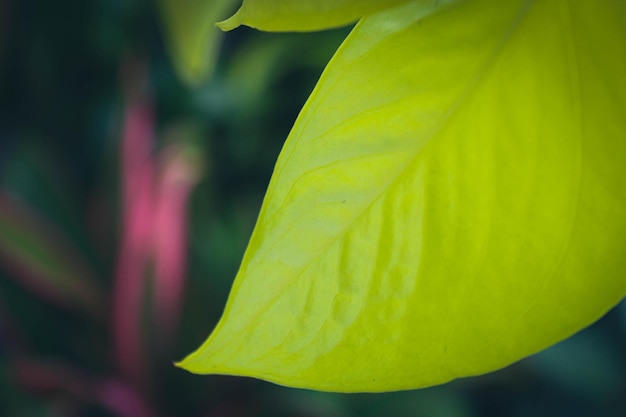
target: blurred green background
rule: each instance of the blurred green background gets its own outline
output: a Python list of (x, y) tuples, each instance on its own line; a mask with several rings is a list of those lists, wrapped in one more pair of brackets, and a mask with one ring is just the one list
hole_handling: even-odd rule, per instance
[[(242, 28), (224, 35), (213, 76), (193, 88), (181, 82), (171, 62), (158, 5), (149, 0), (0, 0), (0, 416), (214, 416), (303, 416), (311, 417), (394, 416), (458, 417), (501, 416), (626, 416), (626, 306), (624, 302), (598, 323), (565, 342), (499, 372), (423, 390), (396, 393), (339, 395), (286, 388), (246, 378), (192, 375), (171, 365), (204, 342), (219, 318), (262, 201), (276, 158), (295, 118), (325, 65), (350, 28), (311, 34), (269, 34)], [(140, 124), (151, 141), (155, 188), (175, 164), (190, 195), (172, 194), (180, 209), (170, 226), (187, 228), (188, 237), (165, 239), (165, 245), (187, 241), (183, 262), (174, 262), (186, 291), (173, 308), (182, 310), (180, 320), (167, 327), (159, 313), (162, 304), (155, 296), (160, 251), (149, 252), (148, 260), (136, 258), (127, 250), (129, 215), (124, 197), (134, 174), (121, 161), (129, 123), (133, 123), (133, 108), (143, 109), (149, 116)], [(140, 293), (129, 308), (135, 308), (140, 356), (125, 365), (116, 352), (116, 346), (131, 342), (121, 339), (117, 327), (126, 323), (113, 320), (120, 303), (120, 265), (123, 255), (140, 269)]]

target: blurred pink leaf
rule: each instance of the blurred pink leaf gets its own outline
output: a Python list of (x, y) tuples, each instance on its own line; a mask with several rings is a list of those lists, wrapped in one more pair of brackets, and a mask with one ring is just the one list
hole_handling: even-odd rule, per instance
[(92, 394), (95, 401), (105, 407), (122, 417), (155, 417), (157, 414), (137, 391), (123, 382), (113, 378), (100, 380), (96, 383)]
[(114, 317), (113, 326), (115, 337), (117, 360), (122, 371), (134, 380), (138, 380), (144, 372), (141, 348), (141, 315), (145, 289), (144, 278), (151, 246), (153, 215), (154, 162), (151, 154), (152, 148), (154, 118), (151, 101), (138, 94), (128, 94), (123, 126), (121, 147), (122, 173), (122, 235), (119, 250), (113, 302)]
[[(142, 349), (142, 327), (143, 307), (151, 294), (152, 298), (152, 322), (161, 346), (168, 348), (177, 330), (182, 302), (186, 269), (186, 242), (187, 204), (190, 192), (197, 181), (199, 171), (193, 154), (177, 143), (171, 144), (160, 152), (158, 156), (153, 156), (154, 126), (153, 102), (149, 95), (137, 88), (147, 76), (141, 64), (129, 62), (123, 74), (126, 96), (126, 105), (122, 133), (121, 150), (122, 208), (123, 214), (121, 239), (118, 259), (114, 297), (114, 315), (113, 330), (115, 334), (117, 359), (122, 372), (136, 382), (146, 376)], [(148, 278), (153, 278), (154, 282), (149, 285)], [(150, 276), (151, 267), (155, 273)], [(154, 293), (147, 293), (151, 287)], [(131, 78), (139, 81), (129, 82)]]
[(46, 360), (21, 357), (11, 360), (11, 368), (16, 381), (23, 387), (29, 391), (53, 397), (61, 395), (69, 398), (76, 407), (87, 404), (97, 404), (121, 417), (156, 417), (157, 414), (139, 392), (124, 382), (114, 378), (102, 378), (92, 376), (81, 371), (70, 364), (54, 360)]
[(78, 252), (60, 232), (26, 205), (0, 189), (0, 265), (6, 269), (11, 277), (34, 293), (60, 306), (80, 309), (98, 317), (102, 315), (103, 303), (100, 290), (97, 286), (91, 270)]
[(187, 205), (190, 193), (198, 179), (198, 168), (193, 157), (180, 146), (172, 145), (162, 151), (162, 171), (159, 184), (155, 216), (155, 229), (154, 248), (155, 254), (155, 302), (156, 314), (162, 330), (161, 334), (165, 342), (172, 340), (176, 330), (181, 311), (186, 268), (187, 238)]
[(89, 395), (90, 385), (85, 375), (69, 365), (55, 360), (46, 360), (23, 357), (11, 359), (11, 367), (14, 375), (19, 384), (29, 390), (40, 394), (44, 394), (62, 390), (67, 392), (76, 397), (85, 397)]

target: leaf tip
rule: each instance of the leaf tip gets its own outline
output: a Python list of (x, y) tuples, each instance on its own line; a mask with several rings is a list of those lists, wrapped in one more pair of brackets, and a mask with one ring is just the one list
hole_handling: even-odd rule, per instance
[(194, 366), (189, 364), (188, 358), (185, 358), (179, 361), (173, 361), (172, 363), (175, 367), (191, 373), (200, 373), (196, 370), (194, 370)]
[(219, 22), (215, 23), (215, 27), (216, 26), (223, 31), (230, 31), (238, 27), (243, 24), (243, 7), (240, 7), (234, 15), (227, 19)]
[(209, 374), (214, 373), (211, 364), (206, 360), (206, 356), (200, 354), (201, 349), (196, 350), (198, 351), (193, 352), (185, 357), (179, 361), (174, 361), (173, 364), (176, 367), (184, 370), (191, 373), (198, 374)]

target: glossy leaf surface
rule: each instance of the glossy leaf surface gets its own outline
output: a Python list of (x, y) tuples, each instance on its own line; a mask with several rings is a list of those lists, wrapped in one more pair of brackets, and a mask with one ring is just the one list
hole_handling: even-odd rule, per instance
[(235, 0), (159, 0), (159, 4), (168, 44), (174, 64), (181, 78), (190, 85), (198, 84), (207, 79), (213, 71), (220, 40), (222, 35), (219, 29), (215, 28), (215, 22), (223, 18), (235, 4)]
[[(364, 16), (404, 3), (410, 0), (273, 0), (244, 0), (242, 5), (235, 15), (225, 21), (218, 24), (223, 30), (230, 30), (242, 25), (268, 31), (308, 31), (332, 28), (352, 23)], [(427, 5), (434, 4), (435, 0), (418, 0), (422, 4)]]
[(253, 376), (286, 385), (336, 391), (381, 391), (422, 387), (498, 369), (557, 342), (595, 321), (626, 294), (626, 82), (626, 4), (620, 0), (514, 0), (503, 2), (474, 0), (459, 2), (429, 15), (417, 2), (363, 19), (336, 54), (298, 119), (279, 158), (263, 207), (223, 317), (211, 337), (180, 365), (194, 372)]

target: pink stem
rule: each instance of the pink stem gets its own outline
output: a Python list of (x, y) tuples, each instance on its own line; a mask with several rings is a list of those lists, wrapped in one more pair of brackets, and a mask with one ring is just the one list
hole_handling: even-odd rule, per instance
[(150, 250), (151, 228), (153, 221), (152, 209), (154, 178), (154, 169), (151, 152), (154, 120), (151, 103), (146, 100), (129, 98), (127, 105), (122, 138), (123, 228), (115, 282), (113, 305), (113, 326), (116, 356), (121, 372), (137, 382), (144, 373), (141, 349), (141, 312), (144, 278)]
[(165, 166), (161, 180), (157, 203), (155, 229), (155, 303), (157, 318), (164, 342), (170, 342), (175, 334), (181, 312), (186, 270), (187, 236), (187, 216), (186, 212), (189, 195), (197, 179), (195, 168), (180, 150), (170, 148), (169, 152), (165, 152)]

